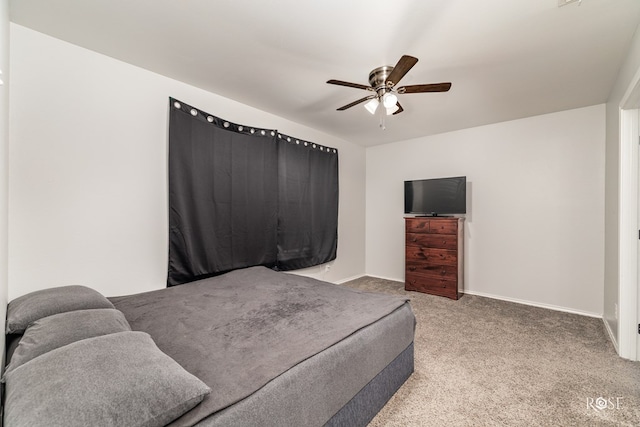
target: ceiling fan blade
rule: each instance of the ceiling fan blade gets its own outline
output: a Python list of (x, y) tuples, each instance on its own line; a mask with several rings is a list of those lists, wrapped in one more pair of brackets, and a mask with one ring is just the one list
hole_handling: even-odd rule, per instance
[(396, 115), (399, 114), (404, 111), (404, 110), (400, 103), (398, 101), (397, 104), (396, 104), (398, 108), (399, 109), (392, 114), (392, 115)]
[(327, 81), (328, 84), (332, 84), (337, 85), (344, 86), (361, 89), (368, 90), (372, 90), (371, 86), (368, 86), (356, 83), (353, 83), (337, 80), (332, 79)]
[(346, 105), (341, 107), (336, 110), (341, 111), (342, 111), (352, 107), (361, 103), (368, 100), (375, 98), (378, 95), (370, 95), (366, 97), (365, 97)]
[(451, 87), (450, 81), (445, 83), (424, 84), (418, 85), (414, 85), (404, 86), (397, 89), (398, 93), (414, 93), (437, 92), (444, 92), (448, 91)]
[(414, 57), (406, 55), (403, 55), (398, 62), (394, 67), (392, 71), (387, 78), (386, 81), (387, 86), (392, 87), (397, 85), (398, 83), (405, 75), (418, 61), (418, 59)]

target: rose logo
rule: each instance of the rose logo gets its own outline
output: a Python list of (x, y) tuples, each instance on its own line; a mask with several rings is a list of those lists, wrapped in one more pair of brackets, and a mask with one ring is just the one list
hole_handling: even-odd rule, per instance
[(602, 397), (600, 397), (596, 399), (595, 404), (596, 408), (600, 410), (607, 408), (608, 404), (607, 400)]

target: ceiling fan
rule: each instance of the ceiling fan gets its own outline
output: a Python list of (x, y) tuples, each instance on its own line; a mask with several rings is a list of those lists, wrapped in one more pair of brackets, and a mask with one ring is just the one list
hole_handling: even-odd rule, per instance
[(381, 66), (371, 71), (369, 75), (369, 86), (361, 84), (342, 81), (333, 79), (326, 82), (331, 84), (356, 88), (374, 92), (369, 95), (336, 109), (342, 111), (367, 101), (365, 108), (374, 115), (380, 104), (386, 109), (386, 115), (395, 115), (405, 111), (399, 102), (397, 95), (401, 94), (433, 92), (446, 92), (452, 87), (450, 82), (442, 83), (424, 84), (403, 86), (397, 87), (399, 82), (418, 61), (417, 58), (407, 55), (403, 55), (395, 66)]

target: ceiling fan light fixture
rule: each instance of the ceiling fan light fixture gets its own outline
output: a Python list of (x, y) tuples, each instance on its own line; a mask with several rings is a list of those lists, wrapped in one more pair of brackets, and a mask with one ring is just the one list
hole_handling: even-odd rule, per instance
[(379, 105), (379, 102), (377, 98), (373, 98), (364, 105), (368, 112), (374, 115)]
[(385, 108), (390, 109), (397, 105), (398, 100), (397, 97), (394, 93), (388, 92), (384, 94), (382, 98), (383, 104)]
[(395, 112), (399, 110), (399, 106), (396, 104), (395, 104), (390, 108), (385, 107), (386, 109), (386, 115), (391, 115), (395, 113)]

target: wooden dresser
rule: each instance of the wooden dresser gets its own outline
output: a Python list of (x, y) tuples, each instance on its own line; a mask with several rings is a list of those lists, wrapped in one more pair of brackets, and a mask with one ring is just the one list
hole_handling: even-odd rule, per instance
[(452, 217), (406, 217), (405, 221), (406, 225), (405, 290), (415, 291), (457, 299), (463, 294), (463, 242), (464, 218)]

